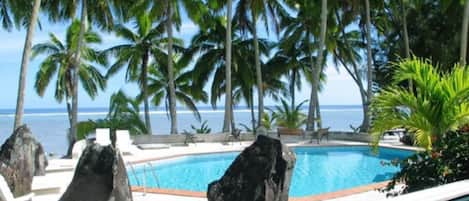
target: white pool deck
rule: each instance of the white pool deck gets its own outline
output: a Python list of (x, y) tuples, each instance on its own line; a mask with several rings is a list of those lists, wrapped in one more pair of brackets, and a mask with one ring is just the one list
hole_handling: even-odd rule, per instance
[[(33, 192), (35, 196), (32, 201), (47, 201), (58, 200), (61, 194), (65, 191), (73, 176), (73, 170), (78, 160), (68, 159), (55, 159), (49, 161), (46, 176), (34, 177), (33, 182)], [(241, 151), (253, 142), (235, 142), (225, 145), (218, 143), (203, 143), (191, 144), (188, 146), (179, 146), (150, 150), (142, 150), (134, 148), (131, 155), (124, 155), (123, 157), (126, 163), (134, 163), (189, 154), (196, 154), (233, 151)], [(185, 197), (161, 194), (155, 194), (134, 192), (133, 197), (135, 201), (153, 201), (157, 200), (166, 201), (206, 201), (206, 198)], [(367, 191), (369, 192), (360, 193), (344, 197), (332, 199), (336, 201), (354, 201), (379, 200), (386, 199), (385, 194), (377, 191)], [(325, 141), (318, 145), (316, 142), (310, 143), (306, 139), (305, 141), (296, 143), (289, 143), (288, 146), (316, 146), (337, 145), (367, 145), (366, 143), (345, 141), (338, 141), (332, 140), (327, 142)], [(411, 147), (398, 145), (395, 143), (383, 143), (380, 145), (387, 147), (392, 147), (408, 149), (415, 149)]]

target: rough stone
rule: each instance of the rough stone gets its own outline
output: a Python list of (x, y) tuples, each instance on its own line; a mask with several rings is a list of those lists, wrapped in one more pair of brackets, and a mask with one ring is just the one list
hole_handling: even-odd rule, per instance
[(9, 137), (1, 147), (0, 152), (0, 173), (5, 179), (12, 192), (15, 197), (27, 194), (31, 192), (31, 187), (33, 176), (44, 175), (48, 162), (42, 146), (34, 137), (29, 128), (25, 125), (24, 125), (17, 128), (13, 134)]
[(294, 152), (279, 140), (263, 135), (259, 135), (254, 143), (243, 151), (230, 166), (221, 179), (209, 184), (207, 194), (208, 201), (288, 201), (289, 188), (293, 170), (296, 159)]
[(102, 146), (95, 144), (93, 144), (86, 147), (78, 162), (73, 179), (65, 192), (62, 196), (59, 201), (133, 201), (124, 161), (121, 156), (115, 149), (110, 146)]

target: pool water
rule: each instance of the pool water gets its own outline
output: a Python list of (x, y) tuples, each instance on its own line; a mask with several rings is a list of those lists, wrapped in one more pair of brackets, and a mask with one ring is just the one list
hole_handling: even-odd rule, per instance
[[(290, 188), (290, 196), (295, 197), (307, 196), (336, 191), (388, 180), (401, 168), (392, 166), (383, 166), (382, 162), (389, 162), (395, 159), (403, 159), (414, 153), (409, 151), (387, 148), (380, 148), (378, 155), (373, 154), (368, 146), (335, 146), (333, 147), (301, 147), (293, 148), (296, 154), (297, 159)], [(158, 179), (157, 183), (148, 166), (145, 174), (142, 166), (135, 168), (135, 175), (129, 170), (129, 178), (131, 185), (141, 185), (145, 181), (145, 186), (158, 187), (166, 189), (173, 189), (206, 192), (208, 184), (222, 177), (225, 171), (239, 153), (233, 152), (230, 153), (197, 155), (181, 157), (174, 159), (153, 162), (154, 173)]]

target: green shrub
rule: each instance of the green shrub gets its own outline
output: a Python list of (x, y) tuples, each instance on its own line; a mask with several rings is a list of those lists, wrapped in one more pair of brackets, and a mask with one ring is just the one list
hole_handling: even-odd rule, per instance
[(400, 162), (402, 170), (394, 176), (393, 180), (389, 184), (387, 190), (391, 190), (397, 183), (405, 183), (406, 185), (404, 191), (405, 193), (412, 192), (444, 184), (466, 179), (469, 179), (469, 133), (457, 132), (448, 132), (439, 139), (431, 151), (420, 152)]

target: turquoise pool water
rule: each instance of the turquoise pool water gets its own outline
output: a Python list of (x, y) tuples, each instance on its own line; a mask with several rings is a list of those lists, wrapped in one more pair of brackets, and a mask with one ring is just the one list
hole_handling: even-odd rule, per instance
[[(332, 147), (300, 147), (294, 148), (297, 158), (290, 190), (290, 196), (295, 197), (307, 196), (336, 191), (377, 182), (388, 180), (400, 169), (397, 167), (385, 166), (381, 165), (382, 161), (388, 162), (397, 158), (402, 159), (412, 154), (414, 152), (395, 149), (385, 148), (381, 148), (378, 155), (372, 154), (369, 147), (365, 146), (337, 146)], [(235, 158), (239, 153), (233, 152), (220, 154), (208, 154), (182, 157), (174, 159), (162, 161), (158, 161), (153, 163), (154, 172), (158, 178), (160, 188), (196, 191), (206, 191), (209, 183), (220, 178)], [(129, 178), (131, 185), (137, 185), (145, 180), (145, 186), (157, 187), (157, 184), (147, 165), (146, 178), (142, 166), (135, 168), (135, 175), (129, 170)], [(138, 177), (138, 183), (136, 177)]]

